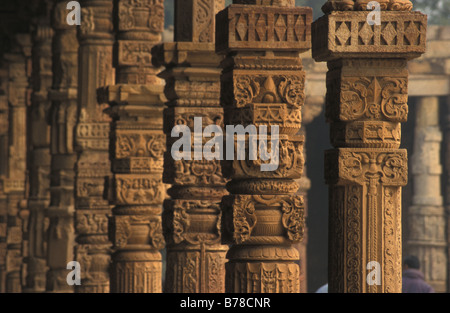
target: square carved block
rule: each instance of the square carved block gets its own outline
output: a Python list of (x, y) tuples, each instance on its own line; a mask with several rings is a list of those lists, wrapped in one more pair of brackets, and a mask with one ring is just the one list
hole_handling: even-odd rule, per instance
[[(220, 25), (216, 27), (216, 52), (221, 53), (226, 53), (230, 51), (255, 50), (259, 50), (305, 51), (311, 48), (311, 35), (312, 9), (307, 7), (295, 7), (291, 8), (281, 7), (235, 5), (231, 5), (224, 10), (218, 13), (216, 17), (216, 25)], [(228, 25), (228, 27), (224, 27), (221, 25)]]
[(333, 12), (322, 17), (313, 23), (312, 28), (312, 42), (313, 58), (317, 61), (328, 61), (341, 58), (370, 58), (372, 57), (379, 58), (381, 53), (386, 57), (411, 59), (416, 58), (425, 52), (427, 21), (427, 16), (419, 12), (393, 12), (385, 11), (381, 12), (381, 25), (369, 25), (368, 20), (368, 15), (371, 12)]

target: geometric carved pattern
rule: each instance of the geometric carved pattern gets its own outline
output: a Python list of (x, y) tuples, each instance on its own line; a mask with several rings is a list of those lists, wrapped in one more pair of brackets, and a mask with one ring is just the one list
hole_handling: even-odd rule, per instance
[[(367, 22), (367, 12), (339, 12), (335, 11), (320, 18), (314, 25), (314, 31), (317, 35), (312, 37), (312, 41), (314, 58), (320, 61), (324, 61), (327, 59), (337, 59), (343, 57), (364, 57), (376, 52), (382, 53), (394, 57), (398, 57), (403, 54), (408, 59), (417, 57), (425, 52), (426, 29), (427, 17), (419, 12), (392, 12), (390, 11), (382, 12), (382, 18), (381, 25), (369, 25)], [(329, 30), (330, 40), (329, 42), (327, 35)]]
[(235, 51), (252, 49), (259, 50), (263, 50), (267, 49), (276, 50), (307, 51), (310, 47), (310, 26), (312, 21), (309, 8), (284, 8), (278, 7), (239, 5), (235, 4), (220, 12), (217, 17), (217, 33), (217, 51), (231, 50)]

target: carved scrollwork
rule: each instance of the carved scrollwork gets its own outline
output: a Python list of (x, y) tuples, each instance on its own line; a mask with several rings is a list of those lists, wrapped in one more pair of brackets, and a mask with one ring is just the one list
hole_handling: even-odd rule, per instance
[(290, 197), (289, 201), (283, 200), (281, 203), (282, 206), (281, 209), (283, 213), (282, 219), (282, 223), (287, 233), (288, 238), (292, 241), (297, 242), (302, 240), (303, 238), (305, 226), (304, 207), (303, 198), (295, 196), (291, 198)]
[(305, 101), (305, 90), (304, 81), (301, 77), (297, 76), (282, 76), (282, 81), (280, 82), (278, 87), (279, 93), (287, 104), (297, 107), (297, 108), (303, 105)]
[(237, 195), (233, 196), (225, 196), (222, 200), (221, 206), (224, 211), (225, 216), (223, 221), (225, 225), (224, 229), (228, 232), (227, 236), (231, 235), (231, 239), (238, 244), (243, 243), (249, 239), (250, 239), (251, 233), (257, 222), (255, 204), (252, 197), (247, 195)]
[(116, 248), (124, 248), (127, 244), (128, 240), (131, 235), (131, 229), (130, 218), (127, 216), (113, 216), (110, 221), (111, 225), (110, 232), (110, 236), (111, 240)]
[(234, 81), (235, 99), (237, 108), (243, 107), (251, 103), (256, 96), (260, 93), (261, 88), (259, 83), (254, 80), (252, 76), (238, 76)]
[[(380, 181), (387, 185), (401, 186), (407, 184), (407, 157), (405, 151), (384, 151), (380, 149), (382, 151), (375, 152), (357, 151), (340, 151), (339, 158), (339, 162), (340, 172), (339, 177), (342, 179), (347, 179), (354, 182), (363, 183), (367, 183), (373, 175), (378, 175)], [(348, 149), (340, 149), (344, 150)]]

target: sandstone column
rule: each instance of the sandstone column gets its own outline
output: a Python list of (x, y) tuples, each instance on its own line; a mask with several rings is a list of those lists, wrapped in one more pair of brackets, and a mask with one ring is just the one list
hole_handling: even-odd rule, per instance
[(165, 247), (161, 223), (162, 204), (166, 196), (166, 188), (162, 181), (163, 165), (163, 156), (165, 149), (165, 138), (163, 130), (164, 83), (157, 76), (160, 70), (152, 65), (152, 48), (160, 43), (164, 24), (164, 11), (163, 0), (145, 1), (119, 0), (117, 10), (118, 39), (115, 63), (117, 84), (103, 89), (101, 93), (110, 104), (109, 113), (113, 119), (111, 135), (111, 148), (110, 155), (114, 180), (113, 215), (110, 221), (110, 235), (115, 251), (112, 257), (111, 291), (119, 293), (156, 293), (162, 291), (162, 259), (159, 251)]
[(78, 59), (78, 46), (76, 26), (69, 26), (66, 21), (68, 10), (66, 9), (67, 1), (61, 0), (55, 2), (52, 19), (52, 26), (54, 33), (52, 45), (52, 61), (53, 79), (52, 88), (49, 92), (49, 97), (52, 102), (49, 116), (51, 128), (51, 156), (50, 204), (47, 215), (49, 219), (47, 262), (49, 269), (47, 273), (46, 292), (73, 292), (73, 287), (68, 285), (66, 279), (69, 272), (66, 268), (68, 262), (74, 261), (74, 239), (75, 235), (74, 224), (74, 168), (76, 160), (76, 154), (74, 150), (74, 132), (76, 123), (77, 107)]
[(7, 245), (6, 260), (6, 292), (21, 292), (22, 288), (23, 277), (21, 274), (23, 269), (22, 264), (26, 243), (23, 235), (26, 228), (27, 215), (27, 211), (20, 208), (19, 204), (25, 197), (27, 147), (27, 115), (28, 93), (29, 82), (28, 81), (28, 73), (30, 73), (31, 39), (28, 34), (17, 34), (15, 37), (16, 44), (11, 53), (5, 54), (5, 59), (8, 65), (9, 75), (8, 93), (9, 113), (9, 133), (7, 170), (7, 174), (3, 182), (3, 190), (7, 197), (7, 236), (6, 241)]
[(441, 184), (442, 166), (440, 161), (442, 136), (439, 125), (439, 97), (420, 97), (417, 102), (413, 152), (411, 163), (411, 173), (413, 177), (413, 192), (412, 205), (408, 210), (407, 222), (408, 228), (406, 247), (406, 254), (417, 256), (421, 263), (421, 269), (425, 276), (425, 280), (431, 284), (437, 292), (446, 292), (447, 266), (446, 221), (441, 190)]
[(113, 0), (86, 0), (81, 2), (81, 25), (78, 31), (79, 45), (78, 117), (75, 133), (75, 148), (77, 152), (77, 160), (75, 168), (75, 225), (76, 237), (75, 258), (81, 265), (81, 285), (75, 288), (75, 292), (108, 293), (110, 289), (109, 267), (110, 263), (110, 243), (108, 237), (108, 217), (111, 213), (106, 189), (110, 179), (111, 166), (109, 158), (109, 145), (110, 117), (103, 111), (107, 105), (97, 103), (97, 88), (114, 84), (113, 61)]
[[(293, 1), (240, 0), (219, 13), (216, 19), (216, 52), (227, 56), (222, 63), (221, 88), (221, 103), (224, 108), (224, 124), (245, 127), (248, 134), (243, 138), (231, 130), (225, 134), (227, 153), (235, 159), (224, 162), (223, 173), (232, 180), (226, 186), (231, 195), (224, 197), (221, 204), (223, 212), (223, 242), (231, 244), (226, 265), (226, 292), (247, 293), (282, 293), (299, 292), (300, 281), (299, 254), (293, 244), (302, 239), (305, 225), (304, 216), (303, 198), (295, 194), (299, 187), (295, 180), (300, 178), (303, 170), (303, 137), (297, 135), (301, 126), (301, 107), (304, 103), (305, 75), (299, 53), (310, 49), (312, 12), (310, 8), (296, 8)], [(238, 156), (237, 147), (245, 147), (245, 155)]]
[[(167, 108), (164, 113), (164, 126), (167, 139), (167, 151), (164, 162), (164, 182), (173, 185), (168, 192), (171, 198), (164, 203), (163, 225), (167, 246), (167, 261), (165, 287), (165, 292), (186, 293), (225, 292), (225, 256), (228, 246), (221, 245), (220, 212), (220, 200), (226, 192), (225, 187), (226, 181), (222, 176), (220, 160), (206, 160), (204, 156), (200, 159), (187, 159), (175, 160), (171, 152), (175, 138), (171, 138), (172, 129), (177, 125), (188, 126), (193, 136), (203, 136), (193, 125), (195, 117), (201, 119), (203, 132), (208, 125), (223, 127), (223, 110), (220, 106), (220, 74), (219, 63), (222, 58), (215, 54), (214, 48), (215, 34), (215, 14), (224, 8), (224, 0), (177, 0), (175, 4), (175, 43), (166, 43), (161, 48), (166, 69), (161, 75), (166, 81)], [(194, 154), (194, 141), (189, 149), (190, 154)]]
[(50, 126), (47, 119), (51, 103), (48, 97), (48, 92), (52, 84), (52, 66), (51, 49), (53, 33), (50, 24), (50, 17), (51, 5), (48, 1), (40, 3), (43, 14), (36, 17), (32, 37), (33, 41), (32, 58), (32, 78), (31, 82), (32, 88), (28, 136), (29, 146), (29, 188), (27, 206), (29, 212), (28, 233), (29, 246), (28, 251), (28, 256), (24, 259), (27, 269), (24, 292), (44, 292), (47, 268), (46, 263), (46, 234), (48, 223), (46, 212), (50, 202), (50, 165), (51, 161), (50, 148)]
[(326, 179), (330, 189), (329, 200), (329, 292), (401, 292), (402, 250), (401, 227), (401, 187), (407, 184), (407, 150), (399, 149), (401, 138), (401, 123), (406, 122), (408, 110), (407, 102), (408, 73), (406, 67), (407, 60), (420, 56), (425, 50), (426, 16), (418, 12), (411, 12), (412, 5), (409, 0), (379, 1), (382, 10), (380, 25), (370, 25), (368, 21), (367, 1), (327, 1), (323, 8), (325, 15), (313, 23), (313, 56), (316, 61), (328, 61), (326, 115), (331, 127), (331, 141), (335, 149), (326, 152), (325, 165)]

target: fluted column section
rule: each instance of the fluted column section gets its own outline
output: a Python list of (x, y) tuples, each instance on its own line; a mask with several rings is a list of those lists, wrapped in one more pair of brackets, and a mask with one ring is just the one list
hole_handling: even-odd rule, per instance
[(52, 26), (54, 33), (52, 45), (52, 59), (53, 81), (49, 96), (52, 103), (49, 116), (51, 131), (50, 146), (51, 154), (50, 205), (47, 212), (49, 220), (47, 255), (47, 264), (49, 268), (47, 273), (46, 292), (74, 292), (74, 287), (68, 285), (66, 278), (69, 273), (66, 267), (69, 262), (74, 261), (74, 241), (75, 237), (74, 220), (74, 168), (76, 160), (76, 153), (74, 149), (74, 134), (77, 118), (78, 54), (77, 28), (67, 24), (66, 18), (69, 11), (66, 9), (67, 1), (62, 0), (55, 2), (52, 14)]
[[(166, 276), (164, 292), (189, 293), (225, 292), (225, 255), (228, 247), (221, 244), (221, 235), (220, 222), (221, 218), (220, 203), (222, 196), (226, 194), (225, 185), (227, 181), (223, 178), (219, 159), (210, 160), (190, 158), (175, 160), (171, 152), (175, 138), (171, 138), (172, 129), (177, 125), (189, 127), (191, 133), (201, 137), (206, 126), (213, 125), (223, 128), (223, 110), (220, 106), (220, 71), (218, 67), (221, 59), (214, 51), (215, 33), (215, 14), (224, 8), (224, 0), (177, 0), (175, 4), (175, 43), (165, 43), (160, 49), (162, 53), (161, 62), (165, 62), (166, 70), (159, 76), (166, 80), (167, 108), (164, 113), (164, 127), (167, 138), (167, 151), (164, 162), (164, 182), (173, 186), (168, 192), (171, 198), (164, 203), (163, 225), (167, 246), (167, 257)], [(195, 117), (202, 120), (201, 133), (193, 125)], [(193, 156), (195, 143), (191, 142), (189, 150)]]
[(442, 134), (439, 124), (439, 97), (422, 97), (417, 100), (413, 151), (411, 161), (411, 173), (413, 177), (413, 189), (412, 206), (409, 207), (407, 219), (408, 231), (406, 246), (406, 254), (417, 256), (421, 263), (421, 269), (425, 276), (425, 280), (433, 286), (436, 292), (446, 292), (447, 266), (446, 219), (441, 190), (441, 177), (443, 169), (440, 159), (441, 154)]
[(165, 101), (163, 81), (157, 77), (160, 69), (153, 66), (151, 51), (154, 46), (160, 43), (164, 24), (164, 11), (163, 0), (147, 1), (119, 0), (117, 9), (118, 41), (115, 61), (117, 85), (106, 87), (100, 92), (110, 104), (109, 113), (113, 119), (111, 135), (111, 148), (110, 155), (114, 180), (113, 215), (110, 221), (110, 237), (115, 249), (112, 259), (111, 282), (111, 292), (122, 293), (157, 293), (162, 291), (162, 259), (159, 251), (164, 248), (164, 241), (161, 222), (162, 204), (166, 196), (166, 188), (162, 181), (163, 163), (163, 156), (165, 149), (165, 137), (163, 131), (163, 106)]
[(81, 285), (75, 288), (75, 292), (102, 293), (108, 293), (110, 289), (109, 267), (110, 263), (110, 242), (108, 238), (108, 218), (111, 214), (111, 208), (109, 203), (107, 186), (111, 179), (111, 164), (109, 158), (109, 148), (110, 116), (102, 111), (108, 106), (97, 102), (97, 88), (114, 84), (113, 59), (113, 45), (114, 41), (113, 26), (113, 0), (87, 0), (80, 1), (82, 18), (78, 34), (80, 47), (79, 52), (78, 117), (75, 133), (75, 145), (77, 153), (77, 160), (75, 168), (75, 226), (76, 236), (75, 259), (81, 264)]
[(368, 21), (367, 1), (330, 1), (322, 8), (326, 14), (313, 23), (313, 58), (317, 61), (328, 61), (326, 112), (327, 119), (331, 126), (331, 142), (335, 148), (326, 152), (325, 163), (326, 180), (329, 187), (329, 292), (401, 292), (402, 283), (401, 187), (407, 184), (408, 165), (407, 150), (399, 149), (401, 140), (401, 123), (407, 122), (408, 106), (408, 73), (406, 68), (407, 60), (418, 57), (425, 52), (426, 16), (418, 12), (411, 12), (412, 5), (410, 1), (379, 1), (381, 8), (381, 25), (370, 25)]
[(28, 171), (29, 179), (29, 191), (27, 205), (29, 211), (28, 234), (29, 247), (28, 256), (24, 259), (27, 269), (24, 287), (24, 292), (45, 292), (46, 272), (47, 272), (46, 260), (47, 246), (46, 235), (48, 224), (46, 216), (46, 210), (50, 203), (50, 165), (51, 161), (50, 146), (50, 126), (47, 121), (51, 103), (47, 94), (52, 85), (52, 45), (53, 31), (50, 25), (50, 14), (52, 7), (50, 1), (44, 1), (40, 3), (44, 13), (37, 17), (32, 34), (33, 45), (32, 54), (32, 87), (29, 128), (28, 132), (29, 140), (29, 167)]
[[(297, 135), (301, 127), (301, 109), (305, 99), (305, 75), (299, 53), (310, 49), (310, 26), (312, 19), (311, 8), (296, 8), (293, 1), (276, 1), (255, 0), (251, 1), (234, 1), (232, 5), (219, 13), (216, 18), (216, 52), (227, 56), (221, 64), (223, 69), (221, 77), (221, 103), (224, 108), (225, 125), (241, 125), (249, 131), (254, 127), (257, 136), (247, 134), (243, 140), (230, 131), (225, 134), (226, 150), (244, 146), (246, 150), (244, 158), (237, 158), (237, 148), (234, 152), (227, 152), (232, 159), (224, 162), (223, 173), (232, 180), (226, 185), (230, 194), (222, 199), (223, 242), (231, 244), (226, 265), (226, 292), (251, 293), (259, 292), (270, 293), (284, 293), (299, 292), (300, 281), (299, 254), (293, 244), (302, 239), (305, 225), (303, 198), (296, 194), (299, 187), (295, 180), (300, 178), (303, 170), (303, 137)], [(259, 144), (250, 149), (250, 139), (257, 139)]]

